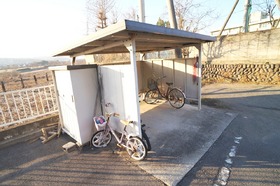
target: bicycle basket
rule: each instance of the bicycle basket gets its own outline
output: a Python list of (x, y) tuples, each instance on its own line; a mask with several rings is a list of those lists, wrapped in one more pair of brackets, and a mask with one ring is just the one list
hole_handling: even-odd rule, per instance
[(157, 81), (156, 81), (153, 79), (148, 79), (148, 88), (151, 90), (156, 90), (157, 88)]
[(106, 118), (105, 120), (104, 116), (98, 116), (100, 117), (95, 117), (93, 118), (95, 125), (95, 126), (98, 131), (104, 129), (107, 123)]

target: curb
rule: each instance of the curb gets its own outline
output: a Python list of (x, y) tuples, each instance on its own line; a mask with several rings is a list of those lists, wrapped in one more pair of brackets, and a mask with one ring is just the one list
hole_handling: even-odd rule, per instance
[(39, 138), (41, 135), (41, 130), (37, 130), (37, 131), (32, 132), (22, 135), (15, 137), (12, 138), (4, 141), (0, 142), (0, 149), (6, 148), (6, 147), (14, 145), (18, 143), (25, 142), (31, 140), (39, 139)]

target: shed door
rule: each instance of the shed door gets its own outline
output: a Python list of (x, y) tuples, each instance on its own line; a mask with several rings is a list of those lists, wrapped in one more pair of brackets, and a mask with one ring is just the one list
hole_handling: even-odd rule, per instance
[[(123, 64), (121, 65), (115, 65), (101, 66), (100, 71), (101, 81), (103, 89), (103, 103), (109, 103), (112, 105), (109, 107), (104, 107), (104, 112), (110, 113), (114, 112), (120, 114), (120, 119), (127, 120), (136, 121), (136, 124), (128, 127), (128, 132), (136, 135), (141, 136), (141, 127), (139, 110), (139, 106), (138, 91), (134, 87), (139, 85), (135, 85), (135, 76), (132, 71), (130, 64)], [(111, 125), (114, 129), (120, 132), (123, 130), (123, 124), (119, 123), (117, 118), (112, 120)]]
[[(77, 114), (75, 106), (73, 91), (71, 77), (70, 71), (55, 71), (55, 75), (56, 79), (58, 93), (60, 105), (61, 112), (63, 120), (63, 129), (71, 136), (75, 139), (78, 137), (79, 139), (79, 135), (77, 135), (79, 132), (78, 122), (77, 118)], [(72, 131), (78, 131), (74, 133), (70, 131)]]

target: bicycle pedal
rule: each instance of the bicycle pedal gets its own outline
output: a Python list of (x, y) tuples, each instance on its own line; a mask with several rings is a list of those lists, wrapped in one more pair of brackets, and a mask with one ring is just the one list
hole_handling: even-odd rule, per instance
[(118, 143), (117, 142), (117, 146), (120, 148), (122, 148), (122, 145)]

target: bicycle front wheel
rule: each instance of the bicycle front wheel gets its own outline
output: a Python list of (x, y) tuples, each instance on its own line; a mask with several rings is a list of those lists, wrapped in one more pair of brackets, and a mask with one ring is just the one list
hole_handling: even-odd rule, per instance
[(184, 106), (185, 102), (185, 97), (182, 91), (177, 88), (174, 88), (170, 90), (168, 96), (168, 100), (172, 107), (176, 108), (177, 109), (178, 109)]
[(142, 140), (138, 137), (132, 137), (128, 139), (127, 144), (126, 143), (127, 148), (126, 148), (128, 153), (130, 156), (132, 158), (139, 161), (144, 159), (145, 158), (147, 154), (147, 150)]
[(103, 130), (99, 131), (97, 131), (93, 136), (91, 139), (91, 144), (95, 147), (99, 148), (100, 147), (105, 147), (110, 143), (112, 139), (112, 135), (111, 132)]
[(149, 90), (145, 95), (144, 101), (148, 104), (152, 104), (156, 102), (159, 98), (159, 91), (157, 90)]

